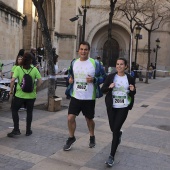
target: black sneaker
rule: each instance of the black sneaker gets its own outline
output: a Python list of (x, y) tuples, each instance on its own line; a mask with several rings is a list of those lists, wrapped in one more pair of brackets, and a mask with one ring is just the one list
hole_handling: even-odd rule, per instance
[(29, 136), (33, 133), (32, 130), (28, 130), (30, 131), (26, 131), (26, 136)]
[(66, 143), (63, 148), (64, 151), (69, 151), (70, 150), (73, 143), (75, 143), (76, 139), (75, 137), (69, 137), (66, 142)]
[(107, 166), (112, 167), (114, 163), (114, 158), (111, 156), (110, 155), (108, 159), (105, 163)]
[(123, 131), (124, 130), (120, 130), (119, 135), (119, 139), (118, 146), (121, 142), (121, 139)]
[(90, 136), (90, 139), (89, 148), (91, 148), (95, 147), (95, 136)]
[(14, 137), (16, 135), (20, 135), (21, 134), (20, 130), (14, 130), (13, 128), (12, 132), (8, 133), (7, 136), (8, 137)]

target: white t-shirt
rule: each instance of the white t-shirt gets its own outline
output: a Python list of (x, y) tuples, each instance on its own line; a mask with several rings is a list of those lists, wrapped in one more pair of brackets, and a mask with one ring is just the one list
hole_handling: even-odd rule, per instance
[(94, 77), (95, 75), (95, 68), (91, 61), (89, 59), (85, 61), (80, 61), (80, 59), (77, 59), (74, 64), (73, 67), (74, 79), (74, 83), (72, 96), (77, 99), (82, 100), (94, 100), (96, 97), (95, 91), (93, 83), (87, 83), (86, 78), (87, 78), (89, 74), (89, 76)]
[(113, 81), (115, 83), (115, 87), (114, 87), (112, 92), (113, 102), (113, 108), (123, 108), (127, 107), (130, 103), (129, 99), (128, 101), (129, 85), (128, 80), (126, 75), (122, 76), (119, 76), (116, 74)]

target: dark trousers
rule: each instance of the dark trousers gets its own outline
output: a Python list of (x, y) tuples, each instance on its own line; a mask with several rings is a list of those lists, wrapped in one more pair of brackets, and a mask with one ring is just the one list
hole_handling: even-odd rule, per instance
[(112, 143), (111, 147), (111, 151), (110, 155), (114, 157), (118, 146), (120, 133), (121, 128), (127, 117), (128, 113), (128, 109), (127, 107), (125, 108), (112, 108), (112, 113), (108, 113), (108, 116), (110, 128), (113, 133)]
[(12, 115), (14, 126), (14, 130), (19, 130), (19, 118), (18, 111), (25, 102), (27, 106), (27, 112), (26, 125), (26, 129), (28, 132), (31, 128), (32, 118), (33, 108), (35, 100), (36, 99), (27, 99), (19, 98), (15, 96), (13, 101), (12, 108)]
[[(17, 83), (15, 83), (14, 88), (13, 96), (12, 99), (11, 104), (11, 108), (12, 110), (13, 99), (14, 101), (16, 91)], [(21, 106), (24, 107), (26, 110), (26, 102), (23, 102), (25, 103)]]
[(42, 57), (39, 57), (38, 55), (38, 63), (39, 61), (41, 68), (42, 66)]

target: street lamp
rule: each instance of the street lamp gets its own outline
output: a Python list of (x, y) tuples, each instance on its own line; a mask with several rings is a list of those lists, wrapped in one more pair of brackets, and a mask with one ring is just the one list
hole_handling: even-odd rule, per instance
[(72, 23), (73, 22), (79, 19), (79, 15), (78, 15), (74, 17), (69, 19)]
[(85, 29), (86, 21), (86, 17), (87, 7), (88, 9), (90, 5), (90, 1), (92, 0), (81, 0), (81, 3), (83, 10), (84, 8), (83, 12), (84, 10), (83, 19), (83, 30), (82, 37), (82, 41), (84, 41), (85, 37)]
[(81, 6), (84, 10), (83, 9), (84, 14), (82, 15), (80, 8), (79, 11), (79, 15), (76, 15), (75, 17), (68, 19), (72, 22), (73, 22), (79, 19), (79, 16), (83, 16), (83, 29), (82, 34), (81, 41), (84, 41), (85, 37), (85, 29), (86, 21), (86, 17), (87, 7), (88, 9), (90, 5), (90, 1), (92, 0), (81, 0)]
[(153, 78), (154, 80), (156, 77), (156, 72), (157, 62), (157, 58), (158, 50), (162, 47), (158, 46), (160, 45), (160, 41), (158, 37), (156, 40), (156, 50), (155, 47), (153, 51), (156, 53), (155, 60), (155, 68)]
[(136, 30), (136, 34), (135, 39), (136, 37), (136, 43), (135, 56), (135, 64), (136, 66), (137, 56), (137, 52), (138, 46), (138, 42), (140, 35), (141, 27), (139, 25), (135, 28)]

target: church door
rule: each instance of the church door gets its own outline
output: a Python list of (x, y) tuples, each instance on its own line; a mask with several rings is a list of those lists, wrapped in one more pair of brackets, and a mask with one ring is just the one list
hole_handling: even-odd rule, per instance
[(111, 39), (111, 42), (109, 42), (109, 40), (106, 41), (103, 48), (103, 64), (106, 68), (111, 67), (115, 67), (116, 65), (116, 61), (119, 56), (119, 45), (118, 43), (115, 39)]

